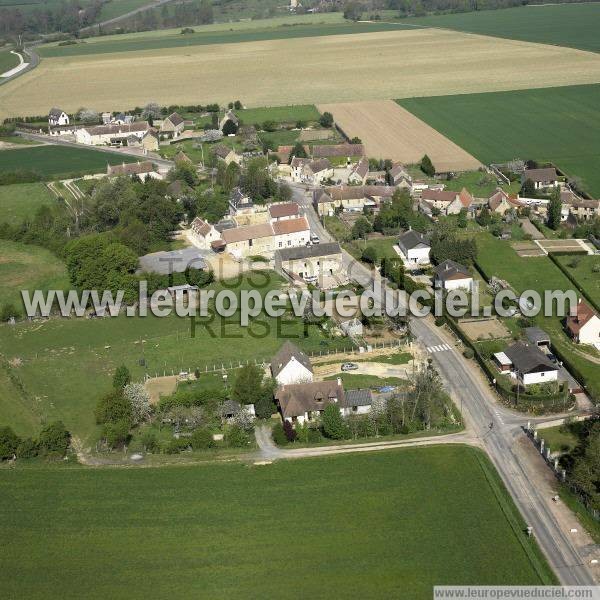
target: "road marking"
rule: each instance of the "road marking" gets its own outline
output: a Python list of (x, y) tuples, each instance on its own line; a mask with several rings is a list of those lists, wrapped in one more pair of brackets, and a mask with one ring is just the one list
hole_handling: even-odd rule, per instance
[(442, 344), (440, 345), (430, 346), (426, 348), (427, 352), (432, 353), (441, 352), (449, 350), (451, 350), (451, 347), (447, 344)]

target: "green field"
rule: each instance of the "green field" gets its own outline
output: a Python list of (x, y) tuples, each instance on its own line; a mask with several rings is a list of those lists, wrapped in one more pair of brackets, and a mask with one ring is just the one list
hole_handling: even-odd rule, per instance
[(539, 438), (544, 439), (546, 446), (550, 448), (552, 452), (569, 453), (578, 445), (579, 441), (576, 435), (570, 431), (566, 431), (562, 425), (553, 427), (540, 429), (538, 431)]
[(65, 266), (55, 255), (41, 247), (4, 240), (0, 240), (0, 305), (11, 302), (16, 306), (21, 306), (21, 300), (20, 289), (26, 289), (31, 290), (66, 289), (68, 282)]
[(32, 184), (20, 184), (0, 186), (0, 222), (7, 222), (13, 224), (18, 224), (35, 214), (39, 207), (44, 206), (49, 206), (55, 204), (56, 200), (54, 196), (43, 183), (34, 183)]
[(555, 581), (534, 542), (522, 533), (525, 525), (486, 458), (477, 450), (466, 447), (436, 447), (288, 461), (257, 467), (237, 463), (147, 469), (29, 468), (6, 471), (0, 476), (0, 515), (4, 542), (0, 585), (6, 597), (50, 598), (79, 596), (84, 588), (86, 598), (166, 597), (173, 598), (388, 598), (401, 596), (413, 600), (429, 600), (436, 584), (538, 585)]
[(11, 54), (9, 50), (0, 50), (0, 75), (9, 70), (19, 65), (19, 59), (15, 54)]
[(571, 47), (600, 53), (600, 39), (598, 32), (600, 25), (600, 3), (578, 3), (571, 4), (540, 6), (527, 6), (497, 10), (491, 10), (413, 18), (403, 22), (430, 27), (441, 27), (466, 32), (532, 42)]
[(508, 161), (516, 157), (541, 161), (552, 161), (571, 177), (577, 176), (591, 194), (600, 196), (600, 142), (600, 84), (516, 91), (404, 99), (397, 102), (449, 138), (484, 163)]
[[(20, 364), (10, 370), (22, 385), (25, 406), (30, 414), (40, 414), (50, 420), (61, 418), (72, 432), (86, 440), (92, 439), (97, 430), (94, 422), (93, 409), (99, 397), (110, 388), (112, 375), (117, 365), (126, 364), (136, 381), (142, 380), (145, 371), (138, 361), (145, 357), (148, 374), (152, 376), (205, 369), (238, 366), (240, 361), (268, 361), (288, 337), (309, 353), (342, 346), (348, 348), (351, 344), (346, 340), (329, 340), (315, 327), (308, 328), (308, 337), (304, 337), (303, 322), (296, 318), (277, 320), (264, 316), (254, 319), (248, 328), (241, 327), (237, 316), (226, 319), (218, 317), (206, 326), (198, 325), (192, 338), (190, 319), (173, 316), (162, 318), (150, 316), (130, 318), (123, 315), (115, 318), (96, 319), (54, 318), (47, 321), (0, 326), (0, 354), (7, 360), (19, 360)], [(260, 289), (265, 282), (265, 273), (257, 273), (252, 276), (253, 285), (247, 277), (241, 285), (247, 289), (254, 287)], [(28, 289), (35, 289), (33, 274), (19, 272), (18, 277)], [(279, 280), (273, 277), (263, 292), (280, 286)], [(3, 411), (2, 404), (13, 400), (0, 395), (0, 415)]]
[(46, 180), (73, 177), (91, 173), (105, 173), (107, 164), (115, 165), (123, 163), (136, 162), (135, 157), (89, 149), (52, 145), (45, 145), (20, 149), (4, 150), (0, 151), (0, 173), (21, 170), (35, 171)]
[(39, 47), (39, 54), (43, 57), (63, 57), (81, 55), (137, 51), (203, 45), (276, 40), (365, 33), (372, 32), (402, 30), (415, 28), (406, 25), (390, 23), (361, 23), (341, 22), (329, 24), (312, 24), (284, 25), (256, 28), (207, 31), (202, 31), (191, 34), (183, 35), (179, 31), (161, 35), (151, 35), (131, 37), (127, 36), (112, 36), (110, 40), (101, 39), (92, 43), (86, 43), (64, 46), (51, 45)]
[(100, 22), (118, 17), (142, 6), (150, 4), (149, 0), (110, 0), (103, 5), (97, 20)]
[[(571, 290), (575, 288), (569, 280), (548, 257), (519, 257), (509, 244), (494, 237), (488, 233), (477, 235), (477, 246), (478, 250), (477, 263), (488, 278), (493, 275), (505, 280), (519, 293), (528, 290), (536, 290), (543, 297), (545, 290)], [(564, 333), (562, 319), (556, 316), (546, 317), (541, 314), (535, 317), (535, 323), (551, 336), (552, 344), (577, 367), (586, 379), (589, 391), (600, 401), (600, 369), (598, 365), (587, 360)]]
[[(596, 303), (600, 307), (600, 256), (594, 255), (592, 256), (578, 256), (576, 257), (562, 256), (557, 257), (558, 262), (565, 267), (568, 272), (583, 290), (587, 296)], [(597, 271), (592, 270), (597, 268)]]

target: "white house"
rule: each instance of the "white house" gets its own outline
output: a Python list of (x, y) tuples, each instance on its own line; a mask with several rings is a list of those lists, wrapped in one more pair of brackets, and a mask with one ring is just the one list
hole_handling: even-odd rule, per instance
[(325, 158), (314, 160), (294, 157), (290, 163), (292, 181), (300, 183), (318, 184), (333, 176), (333, 168), (329, 160)]
[(123, 125), (99, 125), (78, 129), (75, 133), (76, 142), (88, 145), (122, 145), (131, 135), (142, 141), (146, 134), (151, 128), (147, 121), (142, 121)]
[(428, 240), (426, 236), (413, 230), (409, 230), (400, 235), (398, 241), (398, 245), (405, 260), (410, 264), (429, 264), (430, 260), (430, 252), (431, 248)]
[(526, 385), (552, 382), (558, 380), (559, 367), (552, 363), (548, 357), (536, 346), (517, 342), (505, 350), (502, 354), (509, 359), (511, 376)]
[(62, 126), (67, 125), (70, 123), (68, 114), (61, 109), (57, 108), (53, 108), (49, 111), (48, 120), (49, 126)]
[(191, 223), (190, 232), (192, 238), (196, 246), (205, 249), (210, 249), (213, 242), (221, 239), (221, 234), (215, 229), (213, 225), (197, 216)]
[(600, 318), (588, 304), (580, 299), (577, 306), (575, 315), (566, 317), (566, 326), (568, 332), (576, 343), (595, 345), (600, 350)]
[(279, 385), (283, 385), (313, 382), (313, 370), (308, 356), (300, 350), (297, 346), (287, 340), (274, 356), (271, 362), (271, 371), (272, 375)]
[(558, 179), (558, 175), (555, 168), (551, 167), (552, 168), (527, 169), (523, 172), (521, 180), (523, 184), (528, 180), (532, 181), (536, 190), (545, 189), (558, 186), (559, 182)]
[(449, 291), (449, 290), (462, 289), (468, 291), (472, 291), (473, 282), (473, 278), (468, 269), (464, 266), (451, 260), (446, 260), (434, 268), (434, 287), (443, 289)]
[(464, 187), (461, 192), (438, 190), (429, 188), (422, 191), (421, 195), (421, 199), (445, 215), (457, 214), (463, 209), (468, 209), (473, 202), (473, 198), (469, 192)]
[(369, 162), (367, 158), (362, 157), (359, 162), (354, 165), (351, 169), (347, 179), (348, 183), (354, 184), (365, 185), (369, 171)]

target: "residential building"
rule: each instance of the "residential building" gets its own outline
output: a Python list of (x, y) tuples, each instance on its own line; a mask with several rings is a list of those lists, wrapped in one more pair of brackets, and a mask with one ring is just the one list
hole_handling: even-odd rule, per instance
[(584, 301), (579, 299), (574, 315), (567, 316), (566, 321), (566, 327), (567, 331), (576, 343), (593, 345), (600, 349), (600, 319), (591, 307)]
[[(290, 160), (290, 156), (295, 146), (289, 145), (280, 145), (275, 153), (273, 153), (277, 158), (278, 162), (281, 163), (289, 164)], [(310, 153), (310, 149), (308, 145), (303, 145), (307, 157)]]
[(318, 278), (324, 276), (334, 276), (342, 271), (342, 251), (340, 245), (336, 242), (332, 243), (322, 243), (309, 246), (301, 246), (277, 249), (275, 252), (275, 267), (279, 270), (298, 275), (302, 279), (310, 278), (308, 279)]
[(232, 122), (237, 128), (239, 125), (239, 120), (232, 110), (228, 110), (220, 121), (219, 124), (219, 129), (222, 131), (224, 127), (227, 122)]
[(55, 126), (62, 126), (69, 125), (70, 120), (68, 114), (60, 108), (53, 107), (49, 112), (48, 119), (48, 123), (50, 127)]
[(528, 180), (532, 181), (536, 190), (540, 190), (558, 186), (559, 182), (557, 173), (554, 167), (549, 168), (527, 169), (523, 172), (521, 179), (522, 185)]
[(408, 189), (412, 189), (412, 178), (401, 163), (394, 163), (389, 171), (389, 175), (391, 179), (392, 184), (399, 187)]
[(314, 160), (294, 157), (290, 164), (292, 181), (300, 183), (306, 183), (316, 185), (333, 176), (333, 169), (328, 159), (324, 159)]
[(600, 215), (600, 200), (578, 199), (574, 198), (567, 204), (563, 204), (563, 207), (567, 207), (570, 214), (574, 215), (579, 220), (591, 220)]
[(376, 185), (367, 185), (363, 186), (332, 186), (313, 191), (313, 205), (316, 211), (319, 216), (332, 216), (336, 210), (341, 210), (347, 212), (362, 212), (364, 207), (376, 209), (381, 202), (390, 200), (396, 190), (394, 186)]
[(328, 145), (314, 145), (312, 151), (313, 159), (330, 158), (345, 158), (348, 160), (365, 156), (364, 146), (361, 144), (354, 144), (346, 143), (348, 144)]
[(277, 221), (286, 220), (299, 217), (299, 205), (294, 202), (289, 202), (287, 203), (279, 203), (271, 204), (268, 209), (269, 215), (272, 222)]
[(157, 170), (154, 164), (150, 161), (143, 161), (145, 162), (129, 163), (124, 163), (121, 165), (107, 166), (107, 176), (110, 178), (122, 176), (129, 176), (136, 175), (140, 180), (144, 181), (148, 178), (159, 179), (163, 179), (163, 177)]
[(434, 287), (443, 289), (448, 291), (452, 290), (461, 289), (468, 291), (472, 291), (473, 282), (473, 278), (468, 269), (464, 266), (452, 260), (446, 260), (434, 268)]
[[(537, 346), (526, 344), (521, 342), (517, 342), (506, 349), (503, 354), (510, 362), (509, 366), (511, 376), (519, 381), (525, 386), (533, 384), (547, 383), (558, 380), (559, 367), (552, 362)], [(495, 360), (498, 364), (499, 359), (495, 356)]]
[(340, 403), (340, 410), (343, 416), (345, 417), (358, 414), (368, 414), (370, 411), (373, 399), (371, 389), (355, 389), (353, 390), (345, 390), (344, 397)]
[(176, 164), (178, 163), (182, 163), (191, 165), (195, 164), (193, 162), (186, 153), (181, 150), (175, 154), (174, 159), (173, 159)]
[(161, 136), (173, 138), (178, 138), (184, 130), (185, 126), (184, 120), (176, 111), (164, 119), (160, 127), (160, 132)]
[(101, 125), (81, 128), (76, 131), (75, 135), (77, 143), (89, 145), (122, 145), (127, 138), (132, 135), (141, 141), (151, 127), (147, 121), (143, 121), (124, 125)]
[(488, 199), (488, 207), (490, 211), (502, 215), (512, 209), (518, 209), (526, 205), (520, 201), (516, 196), (511, 196), (499, 187)]
[(313, 381), (313, 369), (309, 357), (290, 341), (286, 341), (273, 357), (270, 365), (272, 377), (276, 380), (278, 384), (284, 385), (304, 383)]
[(352, 167), (348, 176), (348, 183), (353, 184), (358, 184), (363, 185), (366, 183), (367, 177), (369, 173), (369, 162), (367, 158), (363, 157)]
[(423, 234), (412, 230), (408, 230), (401, 234), (398, 239), (398, 245), (401, 251), (403, 257), (409, 264), (422, 265), (429, 264), (430, 260), (430, 252), (431, 248), (427, 237)]
[(524, 332), (530, 344), (542, 348), (549, 350), (551, 345), (551, 340), (549, 335), (545, 331), (538, 327), (526, 327)]
[(276, 390), (274, 397), (283, 421), (301, 424), (307, 422), (318, 420), (325, 409), (330, 404), (336, 404), (341, 407), (344, 396), (344, 391), (340, 378), (336, 380), (283, 385)]
[(254, 205), (252, 199), (238, 187), (236, 187), (231, 191), (229, 202), (229, 211), (230, 215), (247, 214), (254, 212)]
[(473, 198), (469, 192), (464, 187), (460, 192), (437, 190), (428, 188), (422, 191), (421, 196), (421, 200), (425, 202), (445, 215), (457, 214), (463, 209), (469, 209), (473, 202)]
[(218, 144), (213, 148), (213, 152), (217, 159), (224, 161), (227, 166), (232, 162), (235, 162), (236, 164), (240, 164), (243, 158), (237, 154), (233, 149), (229, 147), (224, 144)]
[(216, 230), (214, 226), (197, 216), (192, 222), (190, 228), (190, 234), (196, 246), (205, 249), (211, 249), (211, 243), (221, 239), (221, 233)]
[[(159, 147), (159, 139), (158, 132), (154, 127), (150, 127), (144, 134), (141, 140), (141, 145), (143, 149), (147, 152), (154, 152), (158, 151)], [(133, 139), (137, 139), (134, 135)]]

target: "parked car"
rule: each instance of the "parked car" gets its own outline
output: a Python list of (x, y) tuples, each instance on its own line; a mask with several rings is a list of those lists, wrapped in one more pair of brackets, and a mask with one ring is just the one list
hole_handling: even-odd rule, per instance
[(311, 243), (314, 244), (318, 244), (320, 243), (320, 239), (317, 235), (313, 234), (312, 234), (310, 238)]
[(393, 392), (396, 388), (396, 386), (388, 385), (387, 386), (383, 386), (378, 389), (379, 392), (382, 393), (386, 393)]
[(354, 370), (358, 369), (358, 365), (355, 363), (343, 363), (341, 366), (341, 370), (343, 371), (347, 371)]

